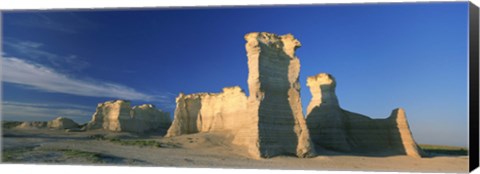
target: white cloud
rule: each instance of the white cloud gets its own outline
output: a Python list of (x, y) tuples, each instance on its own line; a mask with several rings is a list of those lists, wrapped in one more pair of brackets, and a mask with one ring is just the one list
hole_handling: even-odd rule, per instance
[[(24, 41), (13, 38), (6, 38), (3, 42), (7, 49), (15, 50), (19, 57), (26, 58), (30, 60), (42, 61), (48, 63), (53, 67), (60, 69), (63, 71), (69, 70), (68, 71), (74, 70), (79, 71), (85, 69), (91, 65), (87, 62), (82, 60), (75, 55), (64, 55), (66, 56), (56, 54), (48, 51), (45, 51), (42, 47), (46, 46), (42, 43), (30, 41)], [(7, 57), (10, 55), (11, 51), (6, 52)], [(68, 69), (62, 68), (66, 65), (68, 65)]]
[(89, 110), (93, 108), (95, 108), (96, 105), (88, 106), (73, 104), (63, 103), (28, 103), (22, 102), (8, 101), (4, 101), (3, 100), (2, 105), (13, 105), (31, 107), (35, 107), (54, 108), (71, 108), (78, 109)]
[(24, 60), (12, 57), (4, 57), (2, 68), (3, 77), (2, 81), (12, 83), (26, 85), (44, 91), (62, 93), (82, 96), (101, 97), (107, 97), (131, 100), (150, 101), (163, 100), (163, 97), (157, 96), (152, 96), (137, 91), (129, 87), (123, 85), (93, 80), (86, 80), (76, 79), (63, 74), (59, 73), (52, 69), (41, 65), (28, 62)]
[(86, 122), (90, 119), (95, 110), (95, 106), (89, 109), (85, 106), (74, 105), (58, 104), (39, 104), (33, 103), (11, 102), (2, 102), (2, 120), (28, 121), (44, 121), (51, 120), (59, 116), (70, 118), (76, 121), (81, 123)]
[(15, 39), (7, 38), (3, 41), (4, 45), (14, 49), (22, 54), (26, 55), (30, 58), (35, 59), (42, 57), (49, 59), (54, 59), (58, 57), (58, 55), (48, 52), (38, 49), (44, 44), (30, 41), (20, 41)]

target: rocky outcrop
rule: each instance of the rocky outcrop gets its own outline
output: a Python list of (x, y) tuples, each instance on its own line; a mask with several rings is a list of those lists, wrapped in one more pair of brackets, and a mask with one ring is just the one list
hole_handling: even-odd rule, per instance
[(31, 122), (23, 122), (19, 125), (14, 128), (18, 129), (42, 129), (47, 128), (47, 122), (45, 121), (33, 121)]
[(219, 93), (201, 93), (186, 95), (182, 93), (176, 99), (177, 104), (172, 125), (168, 131), (166, 136), (168, 137), (201, 132), (224, 131), (234, 131), (240, 128), (240, 124), (236, 124), (243, 121), (242, 120), (241, 116), (245, 115), (247, 98), (243, 90), (240, 87), (236, 86), (232, 87), (223, 88), (223, 92)]
[(415, 142), (409, 127), (404, 110), (400, 108), (393, 110), (389, 118), (383, 119), (372, 119), (366, 116), (344, 110), (340, 106), (335, 91), (336, 83), (334, 78), (328, 74), (322, 73), (315, 76), (312, 76), (307, 79), (307, 86), (309, 86), (312, 97), (307, 109), (307, 123), (312, 141), (318, 146), (322, 148), (339, 151), (361, 153), (371, 153), (387, 155), (391, 155), (402, 154), (415, 157), (420, 157), (422, 152)]
[(315, 155), (303, 114), (300, 97), (299, 73), (300, 69), (299, 59), (295, 55), (295, 49), (300, 47), (300, 42), (290, 34), (282, 36), (264, 32), (260, 33), (250, 33), (245, 36), (249, 70), (248, 81), (250, 96), (246, 97), (245, 93), (238, 87), (224, 88), (223, 92), (215, 94), (209, 93), (202, 93), (186, 95), (180, 94), (177, 98), (177, 106), (173, 123), (166, 136), (173, 136), (192, 133), (221, 131), (225, 133), (234, 135), (233, 144), (245, 147), (250, 155), (255, 158), (270, 157), (285, 154), (292, 154), (302, 157), (309, 157)]
[(77, 128), (80, 126), (72, 120), (68, 118), (60, 117), (58, 117), (53, 120), (46, 122), (48, 121), (39, 121), (27, 122), (23, 122), (14, 128), (21, 129), (70, 129)]
[(121, 100), (116, 100), (112, 101), (107, 101), (107, 102), (98, 104), (96, 111), (92, 117), (92, 119), (86, 126), (87, 130), (97, 129), (101, 129), (118, 132), (127, 132), (142, 133), (154, 130), (162, 129), (166, 130), (170, 125), (171, 121), (170, 120), (169, 113), (160, 111), (161, 110), (156, 109), (154, 105), (148, 104), (137, 106), (131, 107), (129, 101)]
[(248, 79), (248, 84), (250, 95), (248, 98), (248, 111), (246, 116), (252, 121), (245, 122), (245, 128), (239, 131), (234, 140), (235, 143), (246, 146), (252, 156), (269, 157), (284, 154), (294, 154), (300, 157), (308, 157), (314, 155), (314, 150), (310, 140), (308, 130), (304, 119), (300, 97), (300, 86), (298, 77), (300, 70), (300, 64), (298, 59), (295, 54), (295, 50), (301, 46), (300, 42), (290, 34), (280, 36), (270, 33), (260, 32), (249, 33), (245, 36), (249, 70)]
[(338, 151), (361, 153), (374, 152), (378, 154), (404, 154), (417, 157), (421, 156), (421, 151), (416, 144), (409, 129), (403, 109), (395, 109), (390, 117), (383, 119), (372, 119), (366, 116), (343, 110), (340, 106), (335, 93), (335, 80), (330, 74), (321, 74), (308, 78), (307, 82), (313, 97), (307, 109), (307, 120), (304, 119), (300, 97), (300, 86), (299, 81), (300, 63), (294, 51), (302, 45), (290, 34), (280, 36), (270, 33), (260, 32), (245, 34), (249, 70), (248, 79), (249, 97), (238, 87), (224, 88), (222, 93), (214, 93), (180, 94), (177, 98), (177, 107), (175, 111), (173, 124), (167, 132), (167, 137), (203, 132), (218, 132), (234, 136), (232, 143), (245, 148), (250, 156), (256, 158), (262, 158), (288, 154), (293, 154), (299, 157), (310, 157), (316, 154), (314, 142), (320, 150), (327, 149)]
[(79, 128), (79, 125), (75, 122), (72, 120), (68, 118), (61, 117), (57, 117), (57, 118), (48, 122), (47, 125), (48, 128), (57, 129), (72, 129)]

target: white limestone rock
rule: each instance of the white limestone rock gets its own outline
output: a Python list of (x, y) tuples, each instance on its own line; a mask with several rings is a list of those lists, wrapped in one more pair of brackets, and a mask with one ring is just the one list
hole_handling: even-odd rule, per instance
[(19, 125), (14, 128), (16, 129), (43, 129), (47, 128), (47, 122), (43, 121), (26, 121), (28, 122), (23, 122)]
[(391, 116), (385, 119), (372, 119), (363, 115), (347, 111), (341, 108), (335, 93), (336, 81), (330, 74), (323, 73), (307, 78), (307, 86), (309, 86), (312, 94), (312, 98), (308, 106), (307, 113), (307, 123), (312, 141), (318, 146), (327, 149), (339, 151), (361, 153), (370, 153), (388, 155), (396, 155), (401, 154), (416, 157), (421, 157), (422, 152), (415, 142), (412, 135), (407, 122), (404, 110), (400, 108), (393, 110)]
[(166, 135), (168, 137), (201, 132), (226, 131), (235, 131), (241, 127), (240, 123), (242, 118), (241, 116), (245, 114), (246, 108), (246, 102), (247, 98), (243, 90), (239, 86), (229, 87), (223, 88), (223, 92), (219, 93), (201, 93), (186, 95), (182, 93), (176, 98), (177, 105), (174, 116), (174, 120)]
[(250, 95), (248, 98), (248, 115), (251, 123), (247, 123), (248, 128), (245, 128), (238, 132), (234, 140), (236, 144), (246, 146), (251, 155), (261, 157), (271, 157), (284, 154), (294, 154), (300, 157), (310, 157), (315, 155), (315, 151), (310, 140), (308, 131), (303, 114), (300, 96), (300, 86), (299, 81), (300, 63), (295, 54), (295, 50), (301, 46), (300, 42), (290, 34), (279, 36), (271, 33), (261, 32), (254, 32), (245, 35), (249, 71), (248, 78), (248, 84)]
[(307, 85), (310, 89), (312, 96), (311, 100), (307, 108), (307, 123), (311, 139), (316, 143), (328, 149), (333, 149), (343, 151), (350, 151), (351, 148), (348, 142), (348, 138), (347, 136), (344, 112), (340, 108), (335, 92), (336, 83), (334, 78), (328, 74), (322, 73), (315, 76), (307, 77)]
[(68, 118), (60, 117), (58, 117), (53, 120), (52, 120), (47, 123), (47, 127), (53, 129), (72, 129), (79, 128), (79, 125), (75, 122), (72, 120)]
[(248, 82), (250, 96), (247, 97), (239, 87), (225, 88), (222, 93), (202, 93), (186, 95), (180, 94), (177, 98), (177, 106), (172, 126), (168, 131), (167, 136), (174, 136), (191, 133), (220, 131), (226, 134), (234, 135), (233, 144), (245, 148), (250, 156), (254, 158), (262, 158), (288, 154), (294, 154), (300, 157), (310, 157), (316, 155), (309, 137), (308, 129), (303, 115), (300, 97), (300, 87), (298, 78), (300, 69), (299, 59), (295, 55), (296, 48), (300, 47), (300, 42), (290, 34), (280, 36), (270, 33), (258, 32), (245, 35), (249, 69)]
[(129, 101), (123, 100), (115, 100), (113, 101), (107, 101), (107, 102), (98, 104), (96, 111), (92, 117), (92, 119), (87, 125), (87, 130), (98, 129), (102, 129), (117, 132), (125, 132), (142, 133), (154, 130), (161, 129), (167, 129), (171, 122), (170, 120), (169, 113), (160, 111), (161, 110), (156, 109), (154, 105), (146, 104), (138, 106), (131, 107)]
[(77, 128), (80, 126), (72, 120), (68, 118), (60, 117), (58, 117), (48, 122), (46, 121), (34, 121), (28, 122), (30, 121), (24, 122), (14, 128), (19, 129), (68, 129)]

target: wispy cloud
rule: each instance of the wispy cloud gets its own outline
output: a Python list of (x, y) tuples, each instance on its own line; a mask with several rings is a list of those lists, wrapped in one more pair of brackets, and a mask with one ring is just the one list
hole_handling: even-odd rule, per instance
[(7, 56), (14, 52), (18, 55), (31, 60), (35, 60), (35, 61), (48, 63), (51, 67), (62, 68), (66, 66), (69, 67), (69, 70), (74, 70), (79, 71), (91, 65), (89, 63), (80, 59), (75, 55), (67, 55), (63, 56), (47, 51), (43, 49), (44, 45), (45, 44), (31, 41), (24, 41), (8, 37), (3, 40), (3, 44), (6, 46), (5, 51)]
[(102, 97), (118, 98), (122, 99), (142, 101), (164, 101), (166, 96), (154, 96), (137, 91), (134, 89), (120, 84), (105, 82), (97, 80), (91, 80), (79, 79), (67, 76), (45, 66), (26, 61), (25, 60), (13, 57), (4, 57), (2, 67), (3, 75), (3, 81), (6, 82), (24, 85), (48, 92), (53, 92), (77, 95), (81, 96)]
[(28, 107), (34, 107), (53, 108), (68, 108), (84, 110), (90, 110), (94, 108), (95, 108), (96, 105), (88, 106), (75, 104), (61, 103), (28, 103), (24, 102), (8, 101), (3, 101), (2, 104), (5, 105), (12, 105)]
[(95, 110), (94, 107), (88, 108), (84, 106), (73, 105), (57, 104), (41, 104), (33, 103), (13, 102), (2, 102), (2, 119), (5, 120), (31, 121), (44, 121), (51, 120), (59, 116), (70, 118), (81, 123), (86, 122), (90, 119)]
[(48, 12), (33, 12), (31, 13), (17, 16), (16, 20), (7, 21), (7, 25), (11, 24), (13, 25), (32, 28), (48, 30), (55, 32), (59, 32), (67, 34), (75, 34), (80, 32), (86, 29), (96, 28), (97, 24), (73, 12), (56, 12), (52, 13)]
[(51, 30), (63, 32), (73, 34), (78, 32), (76, 30), (53, 19), (47, 15), (43, 14), (37, 13), (34, 17), (30, 18), (34, 20), (30, 20), (26, 23), (24, 23), (22, 24), (26, 26), (42, 28)]
[(4, 45), (8, 47), (13, 49), (21, 54), (27, 55), (28, 57), (33, 59), (44, 58), (54, 58), (58, 57), (58, 55), (45, 51), (38, 49), (44, 44), (31, 41), (21, 41), (16, 39), (10, 38), (7, 37), (3, 42)]

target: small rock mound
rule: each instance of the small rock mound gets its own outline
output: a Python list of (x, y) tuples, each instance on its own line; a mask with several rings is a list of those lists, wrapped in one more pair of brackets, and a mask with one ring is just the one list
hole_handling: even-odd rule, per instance
[(47, 127), (47, 122), (37, 121), (34, 121), (30, 122), (24, 122), (14, 128), (21, 129), (42, 129)]
[(74, 129), (79, 128), (79, 125), (71, 119), (63, 117), (58, 117), (53, 120), (47, 122), (45, 121), (41, 121), (23, 122), (14, 128), (19, 129), (48, 129), (46, 128), (53, 129)]
[(68, 118), (60, 117), (55, 118), (57, 119), (52, 120), (47, 123), (47, 127), (53, 129), (70, 129), (77, 128), (80, 126), (77, 123), (72, 120)]

